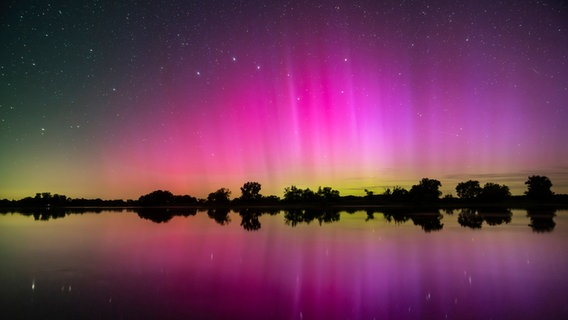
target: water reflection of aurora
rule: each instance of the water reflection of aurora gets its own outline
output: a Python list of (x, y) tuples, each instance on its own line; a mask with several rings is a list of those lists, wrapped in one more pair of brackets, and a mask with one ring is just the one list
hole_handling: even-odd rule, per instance
[(557, 211), (554, 232), (540, 233), (530, 230), (531, 214), (523, 210), (512, 210), (509, 222), (495, 225), (484, 222), (482, 228), (463, 227), (456, 217), (464, 212), (442, 213), (442, 230), (426, 232), (411, 219), (388, 220), (385, 215), (375, 213), (371, 219), (366, 211), (341, 212), (338, 221), (320, 223), (317, 219), (292, 226), (288, 224), (284, 213), (259, 215), (258, 219), (262, 227), (253, 231), (244, 230), (239, 213), (228, 212), (228, 223), (220, 224), (206, 212), (172, 217), (168, 222), (156, 223), (139, 217), (134, 212), (70, 214), (62, 218), (36, 221), (32, 217), (18, 214), (0, 215), (0, 279), (4, 285), (0, 289), (3, 312), (11, 316), (32, 317), (72, 317), (115, 318), (126, 314), (139, 317), (182, 318), (321, 318), (441, 318), (499, 318), (511, 316), (521, 318), (557, 318), (567, 315), (565, 296), (567, 262), (560, 245), (568, 235), (566, 211)]

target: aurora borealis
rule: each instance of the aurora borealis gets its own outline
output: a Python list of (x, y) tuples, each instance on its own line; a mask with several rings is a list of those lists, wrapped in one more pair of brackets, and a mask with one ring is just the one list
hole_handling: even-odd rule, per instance
[(472, 179), (508, 184), (513, 194), (522, 194), (527, 176), (537, 174), (550, 176), (556, 193), (568, 193), (568, 6), (560, 1), (405, 1), (9, 1), (0, 6), (0, 198), (20, 198), (43, 190), (75, 197), (134, 198), (158, 188), (201, 197), (221, 187), (229, 187), (235, 197), (244, 181), (260, 181), (263, 194), (281, 195), (284, 187), (330, 185), (345, 194), (363, 194), (363, 188), (379, 192), (392, 185), (407, 187), (425, 176), (441, 180), (444, 193), (451, 192), (457, 182)]

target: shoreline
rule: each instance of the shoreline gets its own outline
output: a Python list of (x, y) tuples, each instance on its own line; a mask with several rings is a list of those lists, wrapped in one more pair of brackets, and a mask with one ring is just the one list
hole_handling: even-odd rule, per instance
[(67, 211), (110, 210), (115, 211), (130, 210), (134, 211), (139, 210), (167, 210), (188, 209), (204, 211), (221, 209), (238, 211), (248, 209), (263, 209), (268, 211), (277, 210), (295, 210), (310, 209), (333, 210), (346, 210), (344, 211), (372, 209), (377, 210), (384, 209), (388, 210), (419, 211), (428, 211), (450, 209), (484, 209), (488, 210), (495, 209), (506, 209), (510, 210), (519, 209), (558, 209), (556, 210), (568, 209), (568, 203), (558, 202), (532, 202), (528, 201), (518, 202), (485, 203), (459, 202), (444, 203), (443, 200), (438, 203), (426, 203), (422, 204), (402, 203), (341, 203), (337, 202), (333, 203), (288, 203), (266, 204), (251, 203), (243, 204), (207, 204), (185, 205), (162, 205), (150, 206), (130, 205), (122, 206), (123, 205), (80, 206), (0, 206), (0, 212), (11, 212), (36, 210), (41, 211)]

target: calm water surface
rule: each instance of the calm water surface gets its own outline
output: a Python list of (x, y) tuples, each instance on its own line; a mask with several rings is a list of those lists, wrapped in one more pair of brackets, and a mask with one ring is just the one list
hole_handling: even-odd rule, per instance
[(130, 211), (71, 214), (61, 218), (37, 221), (43, 217), (13, 213), (0, 215), (0, 319), (323, 319), (568, 319), (568, 211), (556, 210), (556, 215), (540, 221), (528, 218), (525, 210), (512, 211), (505, 217), (488, 215), (483, 219), (470, 212), (456, 210), (453, 214), (441, 213), (438, 217), (398, 218), (380, 213), (368, 214), (364, 211), (343, 212), (308, 223), (293, 219), (294, 214), (282, 212), (251, 217), (233, 212), (221, 217), (210, 212), (189, 212), (189, 216), (174, 216), (159, 224), (147, 218), (153, 216)]

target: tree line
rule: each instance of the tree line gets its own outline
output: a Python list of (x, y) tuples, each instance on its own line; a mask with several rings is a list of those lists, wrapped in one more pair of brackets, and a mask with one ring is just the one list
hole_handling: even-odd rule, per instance
[[(157, 190), (141, 196), (136, 200), (71, 199), (65, 196), (46, 192), (19, 200), (0, 200), (0, 207), (60, 207), (73, 206), (78, 207), (165, 206), (252, 206), (256, 205), (265, 206), (325, 205), (339, 205), (343, 204), (362, 205), (400, 204), (409, 205), (468, 204), (496, 204), (505, 202), (512, 197), (508, 186), (490, 182), (486, 183), (482, 186), (478, 180), (470, 180), (458, 183), (455, 188), (457, 198), (450, 194), (443, 197), (440, 188), (442, 184), (438, 179), (422, 178), (418, 183), (407, 189), (397, 186), (387, 189), (381, 194), (376, 194), (372, 191), (365, 189), (365, 196), (341, 196), (339, 191), (327, 186), (319, 187), (315, 190), (308, 188), (300, 188), (294, 185), (284, 188), (283, 198), (272, 195), (266, 196), (261, 194), (262, 185), (258, 182), (252, 181), (244, 183), (240, 190), (240, 196), (231, 199), (232, 192), (227, 188), (221, 188), (208, 194), (207, 198), (201, 199), (188, 195), (175, 195), (169, 191), (163, 190)], [(528, 177), (525, 183), (527, 189), (524, 196), (515, 198), (538, 203), (557, 202), (568, 203), (567, 195), (555, 195), (552, 191), (552, 181), (546, 176), (533, 175)]]

